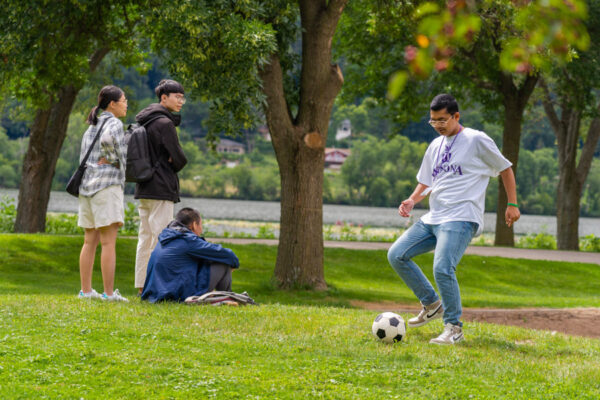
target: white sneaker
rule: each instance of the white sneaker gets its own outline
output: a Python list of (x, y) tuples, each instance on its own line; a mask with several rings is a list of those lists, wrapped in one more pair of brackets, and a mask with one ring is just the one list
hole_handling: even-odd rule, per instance
[(414, 328), (422, 326), (435, 319), (442, 318), (444, 311), (442, 306), (442, 302), (443, 301), (439, 300), (434, 303), (423, 307), (422, 311), (417, 316), (412, 318), (408, 320), (408, 327)]
[(78, 297), (80, 299), (100, 299), (102, 296), (98, 293), (92, 288), (90, 292), (86, 293), (83, 292), (83, 290), (80, 290)]
[(105, 293), (102, 294), (102, 300), (109, 301), (116, 301), (129, 302), (129, 300), (121, 295), (118, 289), (114, 289), (113, 295), (109, 296)]
[(464, 340), (464, 335), (461, 327), (457, 325), (454, 325), (448, 322), (445, 326), (443, 333), (436, 338), (430, 340), (430, 343), (435, 344), (454, 344)]

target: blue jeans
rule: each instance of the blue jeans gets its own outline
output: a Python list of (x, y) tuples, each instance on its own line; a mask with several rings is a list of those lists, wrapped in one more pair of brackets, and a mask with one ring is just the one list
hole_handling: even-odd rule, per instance
[(429, 305), (440, 299), (431, 284), (417, 264), (412, 261), (413, 257), (435, 249), (433, 265), (434, 277), (441, 296), (444, 309), (443, 322), (462, 326), (460, 319), (462, 311), (459, 286), (455, 274), (456, 268), (462, 256), (478, 227), (478, 223), (462, 221), (456, 221), (433, 225), (426, 224), (419, 220), (408, 229), (391, 247), (388, 252), (388, 259), (392, 267), (414, 293), (423, 305)]

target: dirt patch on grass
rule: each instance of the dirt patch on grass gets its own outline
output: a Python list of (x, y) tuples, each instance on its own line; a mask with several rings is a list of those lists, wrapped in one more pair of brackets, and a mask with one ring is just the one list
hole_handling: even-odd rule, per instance
[[(473, 321), (515, 326), (560, 332), (571, 335), (600, 338), (600, 308), (575, 308), (561, 309), (539, 308), (503, 309), (477, 308), (464, 308), (462, 319), (466, 321)], [(374, 303), (376, 302), (352, 301), (351, 304), (356, 307), (377, 311), (391, 311), (399, 313), (409, 313), (416, 314), (420, 311), (419, 307), (389, 302)]]

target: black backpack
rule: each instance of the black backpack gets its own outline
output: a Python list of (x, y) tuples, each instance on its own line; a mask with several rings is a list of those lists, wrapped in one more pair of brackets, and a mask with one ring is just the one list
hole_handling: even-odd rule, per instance
[(152, 162), (152, 158), (150, 154), (150, 150), (148, 136), (146, 130), (146, 126), (157, 119), (165, 117), (161, 115), (153, 118), (142, 124), (136, 123), (129, 125), (126, 132), (125, 138), (127, 145), (126, 170), (126, 182), (130, 182), (141, 183), (149, 181), (152, 177), (156, 168)]

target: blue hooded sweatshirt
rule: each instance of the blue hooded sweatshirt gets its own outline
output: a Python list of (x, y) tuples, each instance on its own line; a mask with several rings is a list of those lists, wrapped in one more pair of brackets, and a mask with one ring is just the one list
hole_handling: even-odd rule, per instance
[(208, 290), (210, 279), (210, 264), (214, 262), (222, 263), (235, 268), (239, 268), (239, 261), (237, 257), (230, 249), (224, 248), (220, 245), (210, 243), (197, 235), (177, 221), (173, 221), (160, 233), (158, 243), (151, 255), (148, 266), (146, 279), (141, 297), (142, 300), (147, 300), (153, 303), (166, 300), (183, 301), (190, 296), (199, 296), (205, 294)]

